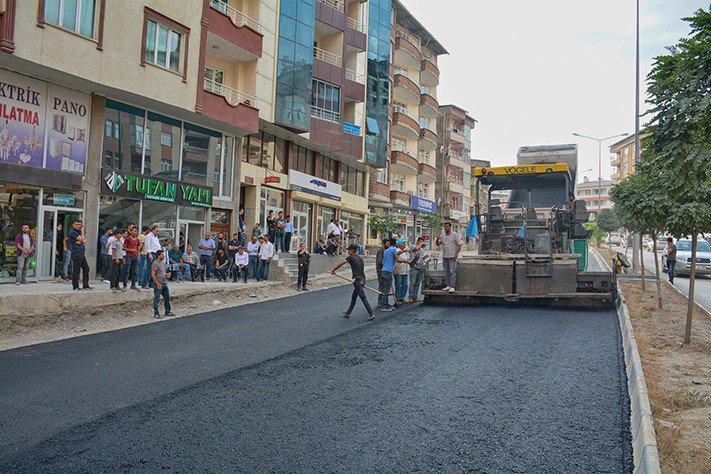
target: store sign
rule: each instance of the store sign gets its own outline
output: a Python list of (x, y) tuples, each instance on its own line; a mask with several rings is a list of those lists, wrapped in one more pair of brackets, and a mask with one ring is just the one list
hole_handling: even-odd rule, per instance
[(289, 185), (290, 189), (303, 192), (337, 201), (341, 201), (342, 197), (342, 189), (341, 185), (294, 170), (290, 170), (289, 175)]
[(418, 197), (419, 196), (412, 196), (411, 201), (411, 208), (414, 210), (425, 213), (436, 213), (436, 203), (433, 201)]
[(90, 95), (0, 69), (0, 161), (26, 166), (39, 167), (83, 174), (86, 165), (90, 103)]
[(106, 190), (114, 195), (138, 199), (145, 199), (180, 204), (185, 204), (202, 207), (210, 207), (212, 203), (212, 189), (178, 181), (146, 176), (103, 168), (102, 174)]
[(265, 184), (276, 183), (280, 183), (280, 177), (276, 176), (266, 176), (265, 179)]
[(52, 196), (52, 201), (55, 206), (60, 206), (73, 207), (75, 204), (75, 196), (72, 194), (62, 194), (54, 193)]

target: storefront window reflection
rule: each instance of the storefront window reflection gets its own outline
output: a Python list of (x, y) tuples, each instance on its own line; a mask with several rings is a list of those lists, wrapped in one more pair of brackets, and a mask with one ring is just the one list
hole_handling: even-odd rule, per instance
[(222, 136), (220, 133), (199, 127), (185, 122), (184, 127), (185, 139), (183, 147), (183, 158), (181, 174), (181, 180), (196, 184), (212, 186), (215, 180), (214, 173), (216, 157), (219, 158), (216, 150), (221, 142)]
[(143, 205), (142, 224), (152, 227), (156, 224), (159, 228), (159, 237), (162, 241), (166, 239), (173, 241), (175, 239), (177, 206), (167, 203), (148, 201), (143, 201)]
[(148, 112), (147, 117), (146, 127), (149, 132), (146, 136), (146, 141), (144, 174), (149, 175), (154, 175), (170, 179), (179, 179), (180, 154), (181, 132), (181, 122), (152, 112)]
[[(38, 199), (39, 189), (20, 185), (0, 183), (0, 281), (9, 281), (14, 278), (17, 265), (17, 253), (14, 240), (16, 235), (21, 232), (21, 227), (26, 224), (30, 226), (32, 236), (37, 242), (37, 211), (39, 204)], [(26, 278), (34, 278), (36, 274), (36, 259), (31, 262)]]

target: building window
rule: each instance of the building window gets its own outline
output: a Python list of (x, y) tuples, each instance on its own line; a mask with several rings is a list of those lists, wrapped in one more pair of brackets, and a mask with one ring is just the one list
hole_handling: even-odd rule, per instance
[(113, 153), (110, 151), (106, 151), (104, 154), (104, 166), (109, 168), (113, 167)]
[(427, 129), (431, 128), (430, 127), (430, 120), (428, 117), (420, 116), (420, 121), (419, 119), (420, 124), (420, 128)]
[(172, 134), (163, 132), (161, 134), (161, 145), (165, 146), (172, 147)]
[(160, 169), (161, 167), (161, 172), (168, 172), (172, 170), (172, 161), (168, 159), (161, 159), (161, 164)]
[(404, 176), (402, 175), (396, 174), (392, 174), (391, 179), (391, 184), (393, 189), (402, 192), (404, 192), (405, 187), (405, 183)]
[(114, 128), (113, 123), (111, 120), (105, 120), (105, 137), (108, 138), (113, 138), (113, 132)]
[(336, 86), (314, 79), (312, 82), (312, 116), (322, 119), (335, 122), (340, 122), (340, 88)]
[(204, 74), (205, 82), (205, 89), (218, 94), (223, 94), (224, 74), (222, 70), (208, 66), (205, 66)]
[(189, 28), (147, 7), (144, 7), (144, 24), (143, 35), (144, 39), (142, 47), (141, 63), (143, 67), (147, 62), (183, 75), (183, 82), (187, 82), (187, 46), (189, 42)]
[(95, 0), (45, 0), (44, 17), (45, 22), (56, 25), (86, 37), (90, 38), (94, 38), (95, 6)]
[(428, 198), (429, 196), (429, 184), (427, 183), (419, 183), (418, 186), (418, 196), (422, 198)]
[(384, 168), (377, 169), (376, 180), (376, 182), (384, 184), (388, 184), (388, 169), (387, 165), (388, 163), (386, 161), (386, 167)]

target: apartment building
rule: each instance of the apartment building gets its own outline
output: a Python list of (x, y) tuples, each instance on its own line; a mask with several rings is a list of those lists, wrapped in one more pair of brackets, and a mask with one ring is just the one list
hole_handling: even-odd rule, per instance
[(437, 123), (438, 141), (436, 169), (437, 169), (436, 193), (438, 202), (441, 203), (441, 210), (446, 219), (451, 220), (454, 230), (463, 231), (469, 223), (471, 215), (471, 179), (472, 173), (471, 150), (471, 134), (476, 125), (476, 120), (469, 115), (467, 111), (455, 105), (444, 105), (439, 107), (439, 111)]
[(610, 180), (590, 180), (585, 176), (583, 182), (577, 184), (576, 188), (577, 198), (585, 201), (588, 210), (593, 211), (599, 211), (605, 209), (613, 209), (613, 203), (610, 196), (610, 191), (616, 183)]
[[(472, 178), (470, 181), (470, 216), (474, 216), (478, 214), (485, 214), (488, 209), (488, 186), (480, 184), (478, 180)], [(474, 169), (477, 168), (483, 167), (487, 168), (491, 166), (491, 162), (487, 160), (475, 159), (471, 159), (471, 169), (470, 173), (473, 178), (474, 174)], [(477, 194), (478, 196), (478, 210), (477, 207)]]
[(437, 117), (438, 113), (437, 88), (439, 84), (439, 70), (437, 66), (437, 57), (448, 53), (424, 26), (410, 13), (400, 1), (395, 0), (392, 4), (390, 38), (392, 64), (389, 71), (389, 81), (391, 85), (391, 99), (389, 145), (389, 160), (386, 167), (371, 174), (371, 189), (369, 202), (371, 213), (389, 214), (399, 224), (395, 232), (413, 242), (417, 236), (429, 234), (422, 218), (423, 214), (437, 212), (434, 183), (436, 178), (435, 157), (437, 146)]
[[(144, 0), (131, 2), (36, 0), (5, 0), (0, 11), (0, 91), (0, 202), (2, 209), (0, 280), (12, 278), (16, 262), (12, 242), (22, 224), (29, 224), (39, 245), (32, 279), (52, 278), (59, 265), (52, 248), (57, 244), (60, 224), (66, 227), (75, 216), (83, 219), (91, 248), (95, 249), (99, 234), (105, 227), (159, 225), (162, 237), (182, 246), (195, 241), (205, 231), (232, 233), (239, 228), (238, 210), (243, 208), (248, 233), (257, 222), (264, 226), (269, 210), (291, 212), (297, 228), (295, 243), (311, 244), (333, 217), (364, 234), (368, 205), (368, 170), (382, 158), (374, 155), (369, 166), (364, 159), (365, 141), (377, 147), (388, 134), (387, 120), (380, 128), (375, 116), (366, 131), (366, 77), (370, 77), (369, 44), (370, 16), (390, 21), (390, 1), (328, 0), (206, 0), (176, 3), (170, 0)], [(376, 91), (368, 91), (370, 101), (389, 102)], [(93, 267), (97, 255), (92, 250), (87, 254)]]
[[(635, 173), (634, 151), (635, 143), (635, 135), (629, 135), (610, 146), (610, 153), (613, 155), (611, 159), (611, 164), (613, 168), (613, 172), (611, 178), (612, 182), (619, 183), (628, 176)], [(648, 134), (641, 133), (640, 136), (642, 151), (644, 148), (643, 143)]]

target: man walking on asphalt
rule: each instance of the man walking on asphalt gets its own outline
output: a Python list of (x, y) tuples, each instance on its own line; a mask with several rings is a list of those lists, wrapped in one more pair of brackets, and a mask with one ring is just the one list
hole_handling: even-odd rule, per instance
[(17, 261), (16, 278), (15, 285), (26, 284), (26, 275), (34, 253), (35, 242), (30, 233), (30, 229), (29, 225), (23, 225), (21, 228), (21, 232), (15, 238), (15, 242), (17, 250)]
[(200, 263), (203, 268), (202, 281), (205, 281), (206, 277), (208, 280), (214, 271), (213, 264), (213, 256), (216, 245), (209, 232), (206, 232), (204, 238), (199, 241), (198, 247), (200, 255)]
[(677, 251), (677, 246), (674, 244), (672, 236), (667, 238), (666, 257), (667, 270), (669, 281), (672, 285), (673, 283), (675, 274), (675, 270)]
[(310, 255), (307, 248), (305, 243), (301, 242), (297, 253), (298, 269), (297, 290), (309, 291), (306, 287), (308, 279), (308, 275), (310, 263)]
[(153, 284), (154, 295), (153, 302), (153, 310), (155, 319), (160, 319), (161, 317), (158, 307), (161, 296), (162, 296), (164, 300), (165, 316), (176, 316), (171, 312), (169, 286), (168, 288), (167, 278), (170, 276), (170, 273), (166, 273), (164, 262), (164, 251), (160, 248), (156, 253), (153, 261), (151, 265), (151, 277)]
[(456, 283), (456, 275), (457, 259), (463, 245), (461, 238), (457, 233), (452, 231), (450, 222), (444, 222), (444, 232), (436, 240), (436, 245), (442, 246), (443, 258), (443, 264), (445, 280), (445, 288), (442, 290), (451, 293), (455, 291)]
[(396, 249), (391, 243), (390, 239), (384, 239), (383, 242), (384, 248), (381, 272), (382, 281), (379, 290), (382, 294), (383, 302), (382, 306), (380, 307), (381, 311), (392, 311), (393, 307), (389, 305), (389, 296), (391, 292), (393, 279), (393, 273), (396, 261), (395, 260)]
[(266, 281), (269, 279), (270, 263), (274, 255), (274, 245), (269, 240), (268, 236), (260, 236), (259, 264), (257, 275), (257, 281)]
[(124, 262), (122, 239), (126, 233), (126, 229), (120, 229), (108, 239), (108, 244), (109, 252), (111, 257), (109, 273), (110, 289), (114, 292), (119, 292), (119, 283), (122, 278)]
[(260, 240), (258, 240), (258, 236), (253, 234), (251, 237), (251, 241), (247, 244), (247, 252), (249, 260), (249, 272), (252, 278), (257, 279), (258, 268), (259, 258)]
[(111, 264), (111, 256), (108, 248), (109, 238), (113, 235), (113, 231), (110, 227), (106, 228), (104, 234), (100, 238), (100, 264), (101, 268), (100, 271), (100, 276), (102, 283), (110, 282), (108, 277), (109, 273), (109, 269)]
[[(379, 291), (382, 291), (383, 284), (382, 275), (383, 257), (384, 251), (386, 247), (383, 240), (381, 247), (376, 254), (376, 271)], [(385, 306), (383, 295), (379, 293), (378, 297), (377, 308), (381, 308)]]
[(125, 289), (129, 280), (131, 281), (131, 290), (139, 290), (140, 289), (136, 286), (137, 280), (139, 261), (139, 255), (141, 243), (138, 234), (139, 236), (138, 228), (134, 226), (132, 229), (131, 233), (124, 238), (124, 247), (125, 259), (124, 276), (123, 280)]
[(147, 262), (146, 269), (145, 284), (142, 288), (146, 289), (150, 283), (152, 285), (151, 273), (152, 271), (152, 263), (156, 261), (156, 255), (159, 250), (161, 250), (161, 246), (159, 238), (158, 239), (159, 230), (158, 226), (153, 226), (150, 231), (146, 236), (145, 241), (145, 246), (147, 254)]
[(419, 295), (425, 264), (425, 259), (428, 257), (424, 254), (425, 240), (423, 237), (418, 237), (416, 244), (412, 249), (411, 254), (409, 279), (410, 277), (409, 292), (409, 303), (419, 302)]
[[(72, 265), (72, 282), (73, 290), (77, 291), (87, 289), (93, 289), (89, 284), (89, 266), (85, 255), (87, 238), (86, 240), (83, 227), (80, 220), (76, 220), (73, 224), (71, 229), (67, 237), (70, 246)], [(79, 275), (82, 271), (82, 287), (79, 286)]]
[(365, 281), (364, 264), (363, 259), (357, 254), (358, 246), (352, 243), (347, 249), (348, 257), (333, 268), (331, 273), (335, 275), (338, 269), (347, 263), (351, 266), (354, 289), (351, 297), (351, 301), (347, 310), (343, 315), (344, 318), (349, 318), (355, 306), (357, 299), (360, 298), (368, 313), (368, 320), (373, 320), (375, 316), (366, 296), (364, 290)]

